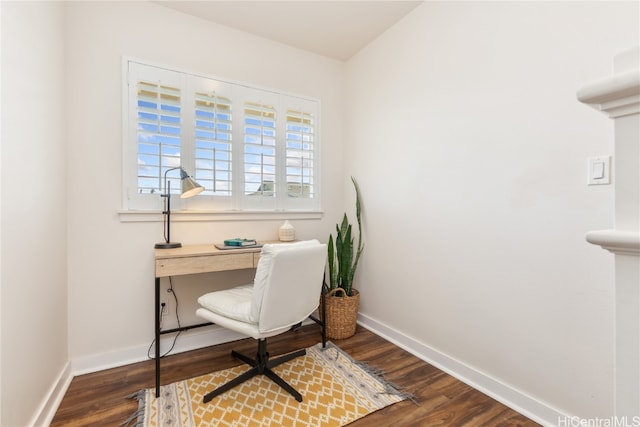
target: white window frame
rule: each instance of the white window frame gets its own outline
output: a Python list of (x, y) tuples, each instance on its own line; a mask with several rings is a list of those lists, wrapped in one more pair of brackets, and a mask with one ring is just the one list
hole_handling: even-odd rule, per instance
[[(230, 98), (232, 103), (232, 195), (228, 197), (209, 195), (201, 195), (188, 199), (172, 198), (172, 212), (197, 214), (198, 220), (213, 218), (207, 214), (216, 214), (221, 218), (237, 217), (247, 213), (260, 215), (265, 218), (275, 218), (273, 214), (305, 214), (321, 212), (320, 141), (320, 101), (314, 98), (292, 95), (284, 92), (226, 80), (156, 64), (147, 61), (124, 57), (123, 62), (123, 158), (121, 219), (128, 221), (125, 214), (158, 212), (162, 210), (162, 198), (157, 194), (138, 194), (137, 86), (137, 71), (156, 73), (180, 87), (182, 96), (180, 164), (191, 176), (195, 175), (194, 109), (188, 105), (191, 95), (201, 89), (215, 89), (216, 93)], [(244, 122), (243, 105), (245, 101), (260, 102), (271, 105), (276, 109), (276, 171), (277, 183), (275, 197), (245, 196), (244, 191)], [(286, 118), (288, 109), (297, 109), (314, 116), (313, 144), (313, 198), (287, 197)], [(171, 181), (172, 194), (177, 194), (179, 184), (177, 178)]]

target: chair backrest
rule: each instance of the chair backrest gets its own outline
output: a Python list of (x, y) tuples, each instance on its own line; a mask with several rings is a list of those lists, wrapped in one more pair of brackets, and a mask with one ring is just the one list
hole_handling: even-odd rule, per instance
[(327, 255), (327, 246), (316, 240), (282, 244), (264, 244), (256, 272), (251, 310), (251, 320), (257, 322), (260, 332), (267, 332), (276, 329), (293, 325), (307, 318), (318, 306), (321, 293)]

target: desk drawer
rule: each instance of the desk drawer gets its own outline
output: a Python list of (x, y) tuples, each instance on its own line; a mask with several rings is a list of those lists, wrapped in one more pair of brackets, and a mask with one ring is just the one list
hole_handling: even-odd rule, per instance
[(175, 258), (171, 258), (156, 260), (156, 277), (163, 277), (179, 275), (212, 272), (252, 268), (254, 267), (254, 253), (244, 253), (230, 254), (226, 253), (221, 255), (212, 255), (191, 257)]

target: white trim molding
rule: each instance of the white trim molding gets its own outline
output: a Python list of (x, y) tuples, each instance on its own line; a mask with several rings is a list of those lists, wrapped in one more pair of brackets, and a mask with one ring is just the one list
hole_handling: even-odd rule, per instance
[(631, 255), (640, 256), (640, 232), (609, 230), (598, 230), (596, 231), (591, 231), (586, 234), (586, 240), (590, 243), (601, 246), (603, 248), (615, 254), (624, 255)]
[(640, 112), (640, 74), (637, 69), (620, 73), (613, 76), (590, 84), (584, 87), (577, 92), (577, 96), (578, 100), (608, 114), (610, 118), (615, 118), (633, 114)]
[(74, 376), (71, 371), (71, 362), (68, 362), (63, 368), (58, 377), (53, 383), (46, 396), (40, 404), (31, 421), (28, 425), (32, 426), (48, 426), (52, 421), (62, 400), (72, 381)]
[[(171, 218), (172, 222), (232, 221), (239, 221), (282, 220), (287, 219), (292, 220), (315, 220), (322, 219), (323, 215), (323, 211), (251, 211), (247, 210), (241, 211), (205, 211), (191, 210), (179, 211), (171, 211)], [(129, 210), (131, 211), (118, 211), (120, 222), (159, 222), (163, 221), (164, 217), (162, 213), (158, 211)]]

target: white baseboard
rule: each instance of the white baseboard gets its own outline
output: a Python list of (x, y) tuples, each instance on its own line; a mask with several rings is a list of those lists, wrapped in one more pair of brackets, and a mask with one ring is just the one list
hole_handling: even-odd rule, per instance
[(559, 419), (566, 419), (567, 415), (562, 413), (551, 407), (473, 368), (407, 336), (396, 330), (366, 315), (359, 314), (358, 319), (359, 324), (423, 360), (507, 406), (536, 422), (545, 426), (556, 426)]
[[(149, 344), (79, 358), (72, 360), (72, 371), (74, 376), (100, 371), (143, 361), (149, 360), (147, 353), (151, 351), (150, 356), (154, 357), (154, 348)], [(176, 341), (175, 345), (169, 354), (175, 354), (245, 338), (245, 336), (217, 326), (211, 326), (182, 332)], [(169, 334), (161, 337), (161, 355), (168, 351), (174, 340), (175, 334)]]
[(40, 405), (34, 416), (29, 424), (31, 426), (48, 426), (51, 422), (73, 378), (71, 370), (71, 363), (67, 363), (58, 376), (58, 377), (51, 387), (42, 403)]

